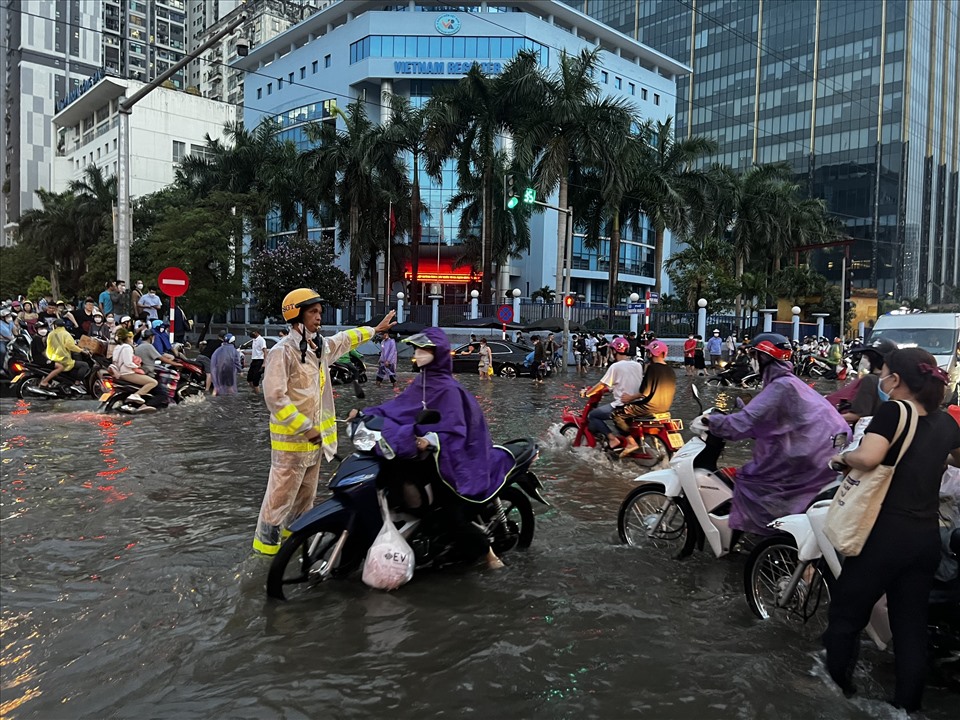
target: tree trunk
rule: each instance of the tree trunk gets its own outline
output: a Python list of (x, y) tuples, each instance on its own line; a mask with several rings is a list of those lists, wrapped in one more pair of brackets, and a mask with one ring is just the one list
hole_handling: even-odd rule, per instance
[(51, 263), (49, 275), (50, 275), (51, 293), (53, 296), (54, 300), (60, 300), (60, 290), (59, 275), (55, 261)]
[(608, 288), (608, 313), (610, 330), (614, 329), (615, 309), (617, 298), (617, 292), (619, 269), (620, 229), (620, 218), (619, 211), (614, 211), (610, 241), (610, 258)]
[[(741, 316), (742, 306), (742, 293), (739, 289), (735, 299), (735, 322), (738, 328), (742, 328)], [(741, 254), (736, 257), (735, 277), (738, 283), (741, 281), (744, 269), (744, 258)]]
[(665, 236), (665, 230), (662, 226), (655, 228), (655, 245), (654, 268), (654, 291), (659, 294), (661, 290), (661, 278), (663, 266), (663, 251)]
[(494, 221), (493, 216), (493, 168), (491, 159), (485, 166), (483, 178), (483, 185), (485, 192), (483, 207), (483, 217), (484, 217), (482, 242), (484, 262), (481, 268), (483, 284), (481, 299), (483, 303), (488, 304), (492, 303), (491, 292), (491, 282), (494, 264), (492, 256), (493, 243), (492, 242)]
[(410, 284), (409, 301), (411, 305), (418, 300), (420, 296), (418, 275), (419, 271), (419, 261), (420, 245), (422, 237), (420, 183), (419, 185), (419, 153), (414, 150), (412, 159), (413, 163), (413, 181), (411, 193), (410, 225), (411, 239), (411, 268), (412, 278)]

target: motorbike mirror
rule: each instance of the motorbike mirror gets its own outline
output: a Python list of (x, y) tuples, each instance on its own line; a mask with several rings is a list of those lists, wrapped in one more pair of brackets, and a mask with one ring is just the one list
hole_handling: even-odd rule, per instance
[(418, 413), (415, 420), (416, 424), (423, 425), (438, 424), (441, 420), (441, 415), (439, 411), (427, 409), (424, 409)]
[(848, 437), (846, 433), (838, 433), (832, 437), (832, 443), (834, 448), (840, 448), (845, 447), (848, 443)]
[(703, 411), (703, 405), (701, 401), (700, 394), (697, 384), (691, 383), (691, 393), (693, 397), (696, 401), (700, 409), (701, 414)]

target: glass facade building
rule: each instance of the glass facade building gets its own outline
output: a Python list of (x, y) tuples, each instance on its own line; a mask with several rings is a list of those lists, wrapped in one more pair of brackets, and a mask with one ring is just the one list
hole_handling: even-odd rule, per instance
[[(955, 0), (656, 0), (564, 0), (567, 4), (692, 67), (691, 75), (677, 79), (677, 133), (710, 136), (720, 144), (718, 154), (711, 159), (742, 170), (756, 164), (787, 161), (811, 196), (823, 198), (854, 240), (847, 280), (853, 287), (875, 288), (880, 297), (917, 298), (938, 303), (960, 280), (958, 170), (960, 155), (960, 4)], [(812, 264), (831, 279), (840, 280), (839, 253), (815, 252)]]

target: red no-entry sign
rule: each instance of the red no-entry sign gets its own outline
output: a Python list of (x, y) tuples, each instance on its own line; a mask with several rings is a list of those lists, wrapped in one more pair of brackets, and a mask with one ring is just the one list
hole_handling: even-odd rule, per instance
[(169, 336), (171, 346), (174, 342), (175, 332), (175, 298), (184, 295), (187, 291), (189, 287), (189, 278), (185, 271), (177, 267), (168, 267), (159, 273), (158, 280), (158, 284), (161, 291), (170, 297)]
[(187, 274), (181, 269), (177, 267), (169, 267), (161, 271), (158, 277), (158, 284), (161, 292), (171, 297), (179, 297), (183, 295), (187, 292), (189, 285), (189, 279)]

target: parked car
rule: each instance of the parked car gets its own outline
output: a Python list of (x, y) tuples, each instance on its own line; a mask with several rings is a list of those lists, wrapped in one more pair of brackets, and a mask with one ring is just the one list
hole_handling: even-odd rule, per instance
[[(249, 368), (252, 357), (252, 345), (253, 339), (247, 341), (238, 347), (241, 354), (244, 369)], [(263, 336), (266, 342), (266, 346), (267, 350), (271, 349), (282, 338), (275, 336)]]
[[(522, 375), (533, 375), (534, 368), (525, 366), (524, 361), (532, 349), (523, 345), (519, 345), (513, 342), (496, 339), (488, 339), (488, 344), (492, 353), (494, 373), (502, 377), (510, 378)], [(464, 343), (453, 349), (453, 372), (469, 372), (476, 373), (479, 360), (477, 352), (469, 353), (471, 343)]]

